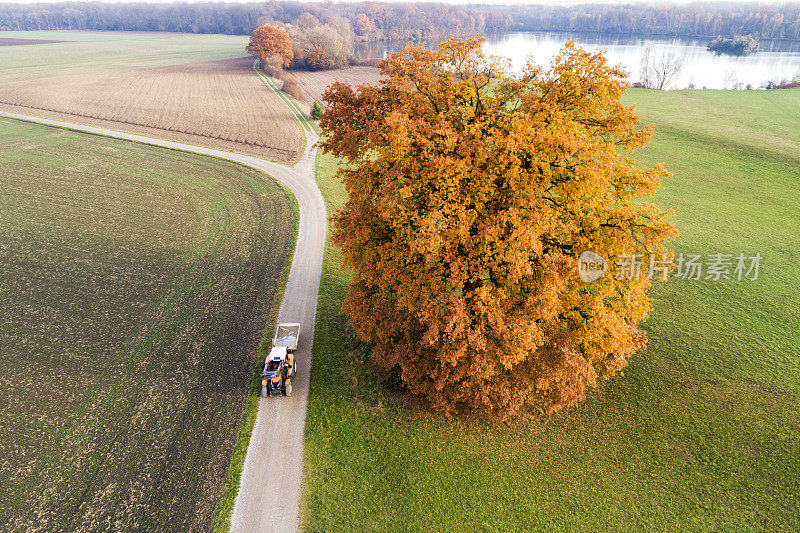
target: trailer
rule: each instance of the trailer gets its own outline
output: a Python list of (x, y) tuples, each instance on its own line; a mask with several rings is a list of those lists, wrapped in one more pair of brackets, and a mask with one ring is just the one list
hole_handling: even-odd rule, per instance
[(276, 328), (270, 352), (262, 366), (262, 396), (266, 397), (275, 396), (292, 396), (292, 379), (296, 374), (295, 362), (293, 353), (299, 341), (300, 323), (279, 323)]
[(275, 347), (286, 347), (288, 351), (294, 351), (297, 347), (300, 331), (300, 323), (282, 323), (277, 325), (272, 344)]

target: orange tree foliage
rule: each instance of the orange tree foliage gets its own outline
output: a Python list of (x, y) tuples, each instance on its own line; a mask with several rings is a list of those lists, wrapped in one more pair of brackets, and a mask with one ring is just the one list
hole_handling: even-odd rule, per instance
[(306, 55), (306, 62), (308, 67), (312, 70), (323, 70), (331, 68), (330, 56), (324, 49), (316, 47), (308, 51)]
[(658, 207), (640, 200), (656, 191), (668, 173), (662, 164), (647, 169), (630, 157), (630, 151), (648, 143), (652, 130), (636, 128), (639, 117), (620, 101), (627, 86), (622, 69), (608, 66), (602, 53), (590, 54), (570, 41), (547, 69), (530, 64), (519, 78), (507, 77), (502, 61), (481, 53), (481, 39), (448, 40), (435, 50), (411, 46), (383, 61), (380, 86), (334, 84), (323, 95), (328, 107), (319, 123), (327, 136), (322, 148), (344, 159), (339, 172), (350, 198), (334, 219), (334, 239), (355, 275), (343, 307), (360, 338), (372, 344), (372, 359), (378, 365), (397, 373), (412, 392), (426, 396), (434, 408), (450, 413), (462, 409), (506, 418), (526, 404), (552, 411), (584, 399), (587, 388), (625, 367), (628, 358), (645, 344), (645, 335), (636, 327), (649, 313), (648, 279), (615, 280), (613, 266), (604, 278), (587, 285), (578, 278), (576, 256), (585, 250), (595, 251), (613, 264), (624, 254), (668, 253), (664, 244), (678, 233)]
[(369, 18), (366, 14), (359, 13), (356, 18), (354, 26), (356, 34), (360, 36), (365, 36), (373, 29), (373, 25)]
[(249, 44), (246, 47), (246, 51), (250, 54), (261, 59), (262, 63), (272, 56), (277, 56), (282, 59), (284, 67), (288, 67), (294, 55), (291, 41), (286, 31), (278, 27), (267, 25), (263, 25), (254, 30), (251, 36)]

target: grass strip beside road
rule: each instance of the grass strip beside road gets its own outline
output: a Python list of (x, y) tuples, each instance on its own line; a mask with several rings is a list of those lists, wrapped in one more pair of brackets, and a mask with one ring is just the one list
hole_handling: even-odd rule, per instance
[(253, 69), (262, 80), (265, 85), (281, 100), (300, 126), (300, 129), (304, 139), (304, 150), (307, 145), (308, 139), (306, 132), (314, 129), (313, 125), (298, 106), (289, 95), (278, 89), (273, 79), (257, 69), (254, 61)]
[[(227, 473), (222, 497), (215, 510), (212, 528), (212, 533), (224, 533), (230, 530), (232, 513), (240, 485), (242, 472), (250, 440), (257, 416), (261, 389), (261, 364), (269, 351), (272, 339), (271, 333), (275, 330), (279, 303), (282, 299), (291, 266), (295, 246), (299, 229), (299, 210), (296, 199), (289, 193), (291, 199), (295, 222), (292, 241), (292, 253), (286, 264), (282, 278), (280, 293), (266, 329), (256, 356), (246, 399), (237, 434), (236, 442)], [(305, 130), (313, 128), (302, 113), (282, 91), (278, 90), (271, 80), (256, 69), (255, 62), (253, 68), (267, 86), (278, 96), (300, 125), (305, 145), (308, 141)]]
[(224, 533), (230, 530), (232, 513), (239, 488), (245, 459), (258, 411), (261, 391), (261, 366), (271, 347), (272, 335), (277, 325), (277, 317), (283, 297), (293, 258), (298, 235), (300, 214), (296, 199), (287, 189), (287, 194), (291, 202), (294, 222), (291, 249), (281, 279), (279, 292), (276, 298), (258, 350), (255, 354), (250, 382), (247, 389), (242, 415), (239, 422), (236, 439), (221, 498), (215, 509), (211, 533)]

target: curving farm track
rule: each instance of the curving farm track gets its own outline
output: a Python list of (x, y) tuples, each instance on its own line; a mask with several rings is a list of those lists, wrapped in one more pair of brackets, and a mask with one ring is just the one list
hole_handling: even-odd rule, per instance
[(300, 213), (299, 232), (289, 275), (278, 317), (278, 322), (298, 322), (302, 323), (301, 340), (295, 353), (299, 372), (294, 382), (294, 392), (292, 398), (262, 399), (246, 457), (239, 490), (232, 517), (232, 531), (294, 531), (298, 529), (299, 499), (303, 473), (303, 440), (315, 315), (325, 241), (327, 217), (323, 198), (315, 182), (316, 133), (305, 125), (306, 147), (298, 163), (291, 167), (251, 156), (101, 128), (1, 111), (2, 116), (184, 151), (204, 154), (241, 163), (265, 172), (287, 187), (296, 197)]

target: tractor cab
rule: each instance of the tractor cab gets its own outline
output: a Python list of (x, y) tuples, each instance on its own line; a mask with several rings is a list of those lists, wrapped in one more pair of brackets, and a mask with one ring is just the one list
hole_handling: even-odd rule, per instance
[(287, 351), (286, 347), (279, 346), (272, 348), (267, 359), (262, 376), (265, 378), (272, 378), (279, 374), (287, 357)]

